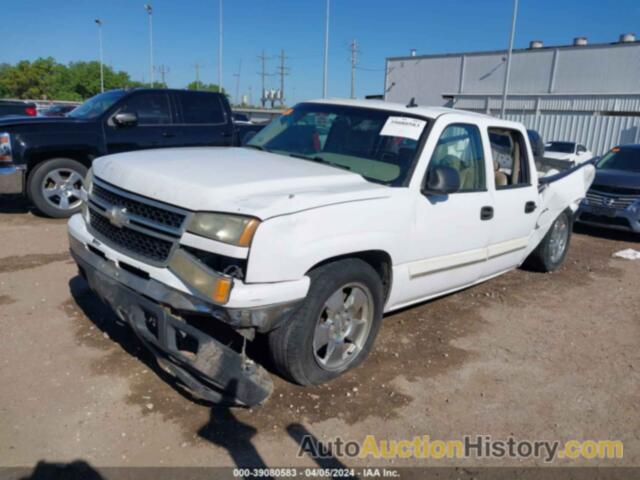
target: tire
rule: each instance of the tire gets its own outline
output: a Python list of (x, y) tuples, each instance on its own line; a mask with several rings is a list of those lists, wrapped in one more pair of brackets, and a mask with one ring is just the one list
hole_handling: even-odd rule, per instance
[[(274, 365), (280, 374), (289, 380), (301, 385), (322, 384), (356, 367), (366, 359), (376, 338), (382, 319), (384, 294), (381, 278), (370, 265), (359, 259), (345, 259), (320, 266), (310, 272), (311, 284), (307, 297), (297, 311), (282, 325), (268, 335), (269, 349)], [(341, 345), (338, 339), (331, 340), (331, 334), (345, 337)], [(354, 302), (348, 309), (343, 308), (352, 298)], [(330, 339), (326, 346), (322, 346), (324, 337)], [(331, 352), (329, 345), (332, 341), (335, 347)], [(369, 319), (362, 323), (363, 318)]]
[[(570, 210), (566, 210), (558, 216), (541, 242), (525, 261), (524, 266), (529, 269), (541, 272), (550, 272), (555, 270), (561, 266), (566, 256), (570, 243), (574, 218)], [(562, 243), (558, 247), (558, 242)]]
[(44, 161), (36, 166), (34, 171), (29, 176), (27, 187), (27, 194), (39, 212), (46, 216), (54, 218), (66, 218), (80, 211), (81, 201), (79, 195), (82, 182), (88, 170), (86, 166), (74, 160), (66, 158), (57, 158)]

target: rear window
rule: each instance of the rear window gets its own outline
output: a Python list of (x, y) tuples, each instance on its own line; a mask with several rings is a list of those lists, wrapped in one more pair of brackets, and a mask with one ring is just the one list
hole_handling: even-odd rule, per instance
[(221, 100), (218, 95), (202, 92), (181, 92), (178, 97), (181, 108), (182, 118), (182, 124), (216, 124), (225, 123), (225, 116)]

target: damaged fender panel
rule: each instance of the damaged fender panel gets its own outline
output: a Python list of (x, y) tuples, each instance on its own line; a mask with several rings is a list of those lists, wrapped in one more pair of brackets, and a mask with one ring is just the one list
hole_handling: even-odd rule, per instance
[(532, 232), (526, 254), (528, 254), (536, 248), (560, 213), (568, 208), (575, 213), (580, 203), (584, 198), (595, 177), (595, 167), (591, 164), (585, 163), (553, 176), (539, 178), (540, 202), (541, 207), (534, 231)]

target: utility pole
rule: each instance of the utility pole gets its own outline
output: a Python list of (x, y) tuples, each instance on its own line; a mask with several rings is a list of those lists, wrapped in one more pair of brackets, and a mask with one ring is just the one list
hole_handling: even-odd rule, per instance
[(288, 57), (285, 56), (284, 50), (281, 50), (280, 57), (280, 65), (278, 68), (278, 73), (280, 76), (280, 103), (281, 107), (284, 106), (284, 97), (285, 99), (284, 90), (284, 80), (286, 75), (289, 75), (288, 69), (285, 65), (285, 61)]
[(266, 62), (270, 57), (266, 56), (264, 49), (261, 55), (257, 56), (261, 61), (261, 71), (257, 73), (261, 76), (261, 90), (260, 99), (263, 109), (265, 106), (266, 99), (265, 80), (267, 76), (273, 75), (266, 73)]
[(223, 0), (219, 0), (219, 44), (218, 67), (218, 81), (219, 91), (221, 94), (223, 90), (222, 81), (223, 74), (222, 73), (223, 38)]
[(354, 99), (356, 98), (355, 93), (355, 74), (356, 70), (357, 62), (358, 47), (357, 40), (353, 39), (350, 45), (351, 55), (351, 93), (350, 98)]
[(103, 53), (102, 30), (103, 23), (100, 19), (96, 19), (95, 22), (98, 26), (98, 36), (99, 48), (100, 70), (100, 77), (101, 93), (104, 93), (104, 84)]
[(241, 75), (242, 59), (240, 59), (238, 68), (238, 72), (233, 74), (236, 79), (236, 105), (240, 105), (240, 97), (239, 99), (240, 91), (240, 81)]
[(501, 112), (501, 118), (505, 118), (506, 108), (507, 96), (510, 73), (511, 62), (514, 38), (516, 25), (516, 21), (518, 8), (518, 0), (514, 0), (514, 5), (513, 10), (512, 21), (507, 59), (503, 90)]
[(197, 63), (194, 66), (195, 70), (196, 82), (196, 90), (199, 90), (200, 88), (200, 69), (202, 65), (201, 65)]
[(149, 44), (150, 66), (150, 85), (152, 89), (154, 85), (154, 71), (153, 48), (153, 24), (152, 17), (153, 9), (150, 4), (145, 4), (144, 7), (148, 14), (149, 28)]
[(329, 37), (329, 29), (330, 7), (330, 0), (326, 0), (325, 32), (324, 53), (323, 78), (323, 98), (327, 98), (328, 67), (328, 59)]
[(166, 75), (169, 73), (170, 69), (169, 67), (163, 64), (159, 66), (158, 65), (157, 69), (161, 79), (163, 86), (166, 85)]

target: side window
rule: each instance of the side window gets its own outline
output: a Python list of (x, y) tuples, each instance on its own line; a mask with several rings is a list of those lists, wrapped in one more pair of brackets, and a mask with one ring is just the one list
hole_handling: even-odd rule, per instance
[(499, 128), (490, 128), (488, 130), (491, 148), (495, 182), (496, 189), (503, 189), (513, 187), (522, 187), (531, 185), (529, 168), (530, 164), (527, 153), (526, 144), (522, 135), (519, 131)]
[(219, 96), (204, 92), (180, 92), (178, 95), (178, 100), (181, 106), (182, 120), (182, 124), (216, 124), (225, 123), (225, 117), (222, 105)]
[(171, 113), (168, 96), (161, 93), (142, 93), (132, 97), (131, 99), (126, 101), (125, 105), (118, 111), (121, 113), (134, 113), (138, 116), (138, 125), (153, 125), (168, 124), (172, 123)]
[(429, 169), (439, 166), (451, 167), (458, 171), (460, 178), (460, 192), (482, 191), (486, 189), (485, 166), (480, 130), (475, 125), (459, 124), (452, 124), (445, 128), (439, 139), (429, 163)]
[(578, 145), (577, 148), (577, 152), (578, 154), (585, 153), (587, 150), (585, 146), (583, 145)]

